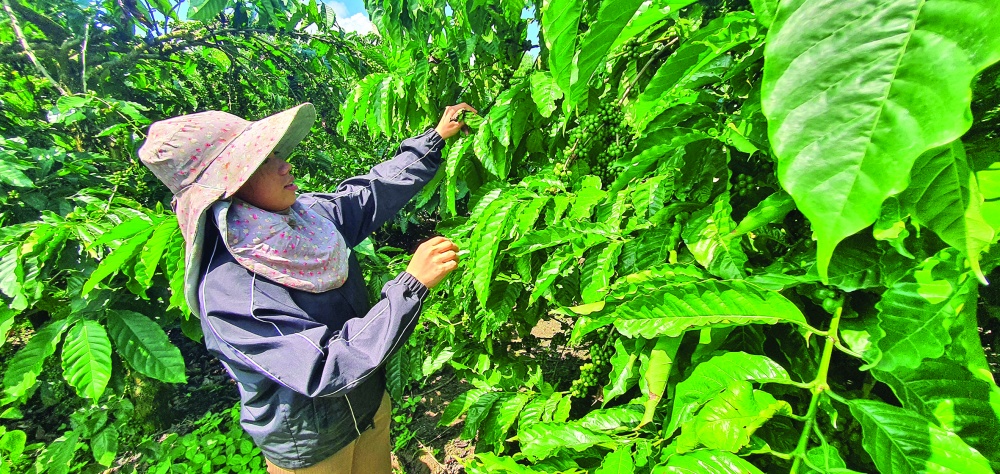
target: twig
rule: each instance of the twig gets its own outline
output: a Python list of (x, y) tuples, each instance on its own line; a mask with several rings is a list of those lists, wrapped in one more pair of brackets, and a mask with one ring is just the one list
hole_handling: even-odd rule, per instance
[(663, 52), (668, 50), (669, 47), (674, 45), (678, 41), (678, 37), (674, 37), (671, 41), (666, 44), (662, 49), (651, 58), (649, 60), (639, 72), (633, 82), (629, 84), (622, 96), (622, 101), (624, 102), (633, 88), (637, 85), (646, 71), (659, 57)]
[(59, 91), (61, 95), (66, 96), (71, 95), (62, 85), (53, 78), (35, 56), (26, 39), (16, 19), (8, 0), (2, 0), (3, 6), (9, 17), (15, 34), (30, 60), (39, 72), (52, 83), (55, 88)]
[(81, 79), (81, 84), (82, 92), (87, 93), (86, 72), (86, 51), (88, 46), (90, 25), (91, 21), (87, 21), (85, 28), (85, 33), (83, 42), (81, 48), (81, 71), (80, 75)]

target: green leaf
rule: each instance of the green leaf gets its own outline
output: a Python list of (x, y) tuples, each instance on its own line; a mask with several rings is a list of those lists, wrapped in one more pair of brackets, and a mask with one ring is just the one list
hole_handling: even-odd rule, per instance
[(811, 223), (817, 242), (819, 275), (825, 279), (830, 258), (838, 242), (877, 221), (883, 200), (904, 190), (914, 162), (924, 151), (953, 142), (972, 125), (970, 82), (978, 72), (1000, 59), (1000, 12), (991, 0), (962, 0), (945, 4), (916, 0), (895, 1), (887, 4), (872, 0), (783, 0), (768, 34), (762, 90), (763, 109), (768, 120), (770, 142), (777, 157), (779, 181)]
[(818, 471), (814, 470), (809, 466), (804, 466), (807, 474), (815, 473), (820, 474), (862, 474), (846, 468), (846, 464), (834, 446), (827, 444), (823, 445), (809, 449), (806, 454), (806, 457), (811, 464), (819, 469)]
[(743, 268), (747, 265), (747, 257), (738, 241), (731, 238), (735, 225), (731, 217), (732, 209), (729, 203), (728, 194), (722, 194), (712, 204), (692, 214), (684, 227), (682, 235), (685, 243), (698, 262), (711, 273), (722, 278), (739, 279), (745, 276)]
[(1000, 389), (995, 385), (974, 376), (967, 368), (952, 360), (942, 358), (934, 360), (925, 360), (916, 368), (897, 367), (894, 371), (872, 370), (873, 376), (890, 386), (904, 407), (914, 411), (948, 431), (955, 433), (990, 459), (1000, 459), (1000, 415)]
[(463, 137), (459, 137), (454, 143), (450, 144), (445, 163), (445, 172), (444, 201), (447, 209), (451, 216), (457, 215), (456, 206), (457, 182), (459, 165), (473, 143), (473, 140)]
[(586, 97), (591, 77), (603, 65), (614, 42), (631, 19), (644, 0), (602, 0), (598, 11), (596, 20), (581, 41), (578, 62), (578, 76), (571, 86), (573, 90), (571, 96), (574, 100), (579, 97)]
[(664, 111), (682, 102), (682, 98), (689, 93), (685, 91), (721, 80), (725, 71), (732, 62), (727, 53), (733, 48), (758, 38), (758, 27), (753, 15), (748, 12), (732, 12), (714, 20), (697, 31), (677, 49), (657, 71), (635, 103), (633, 113), (637, 128), (641, 130)]
[(601, 300), (605, 297), (607, 288), (614, 274), (614, 270), (619, 258), (623, 244), (623, 241), (612, 241), (605, 247), (601, 249), (599, 253), (586, 262), (582, 271), (586, 273), (590, 271), (589, 276), (586, 280), (586, 283), (581, 290), (581, 297), (584, 304)]
[(643, 339), (616, 338), (614, 342), (615, 353), (611, 358), (611, 370), (608, 383), (603, 390), (603, 404), (605, 405), (618, 396), (623, 394), (637, 382), (639, 377), (638, 367), (636, 363), (639, 359), (640, 352), (647, 342)]
[(606, 409), (599, 409), (591, 411), (577, 421), (575, 421), (582, 427), (597, 431), (615, 431), (632, 430), (636, 428), (640, 425), (642, 416), (642, 409), (637, 405), (632, 404)]
[(117, 429), (113, 426), (108, 426), (99, 432), (92, 438), (90, 443), (94, 458), (98, 463), (106, 467), (110, 467), (117, 455), (119, 444), (119, 434)]
[(494, 268), (497, 262), (497, 257), (500, 241), (505, 238), (516, 215), (515, 209), (519, 202), (513, 199), (497, 199), (487, 209), (477, 224), (472, 237), (472, 266), (473, 284), (477, 297), (482, 305), (486, 305), (490, 294)]
[(230, 0), (191, 0), (187, 16), (191, 20), (201, 21), (207, 23), (214, 21), (216, 16), (229, 6)]
[(89, 320), (80, 320), (67, 332), (62, 351), (62, 358), (63, 374), (66, 380), (76, 391), (78, 395), (96, 401), (103, 393), (110, 379), (112, 366), (111, 357), (111, 343), (104, 328), (97, 321)]
[(576, 423), (541, 422), (527, 425), (520, 425), (518, 431), (518, 438), (522, 454), (532, 461), (536, 461), (550, 456), (560, 449), (572, 449), (578, 451), (582, 451), (594, 445), (612, 446), (616, 445), (615, 439), (608, 435), (582, 426)]
[(952, 339), (949, 330), (964, 307), (969, 293), (975, 287), (975, 281), (968, 278), (966, 273), (958, 268), (947, 258), (949, 250), (945, 251), (926, 260), (902, 279), (896, 282), (885, 292), (877, 305), (880, 330), (872, 334), (872, 349), (865, 354), (873, 363), (874, 367), (884, 371), (891, 371), (899, 367), (916, 368), (926, 358), (939, 358)]
[(99, 283), (110, 275), (123, 269), (125, 263), (132, 259), (142, 248), (154, 231), (153, 227), (149, 226), (144, 230), (126, 240), (117, 248), (108, 254), (100, 263), (83, 286), (82, 295), (87, 295)]
[(604, 456), (600, 466), (593, 474), (633, 474), (635, 471), (635, 464), (632, 457), (631, 449), (624, 448), (620, 448)]
[(796, 306), (778, 292), (763, 289), (741, 281), (728, 281), (707, 280), (678, 283), (667, 285), (659, 291), (638, 296), (616, 308), (614, 323), (619, 332), (628, 337), (654, 338), (661, 336), (678, 336), (689, 330), (698, 328), (734, 326), (750, 324), (767, 324), (786, 323), (805, 324), (804, 316)]
[(871, 400), (854, 400), (849, 403), (850, 411), (861, 424), (863, 432), (862, 446), (872, 457), (877, 468), (881, 471), (901, 474), (930, 472), (963, 474), (992, 473), (989, 462), (977, 451), (969, 446), (957, 435), (933, 425), (912, 411)]
[(647, 357), (644, 352), (640, 359), (641, 361), (639, 386), (645, 399), (643, 400), (644, 412), (641, 422), (642, 426), (652, 421), (657, 406), (664, 395), (675, 357), (681, 342), (682, 337), (661, 337), (656, 340)]
[(750, 0), (752, 8), (759, 23), (765, 27), (770, 27), (773, 21), (777, 11), (779, 2), (778, 0)]
[(67, 474), (73, 461), (79, 439), (79, 435), (74, 431), (67, 431), (61, 436), (46, 447), (38, 457), (35, 464), (35, 472), (47, 472), (51, 474)]
[(961, 251), (969, 261), (973, 270), (983, 284), (988, 284), (979, 265), (979, 256), (983, 249), (994, 241), (994, 229), (984, 220), (980, 207), (983, 197), (979, 192), (976, 179), (969, 169), (962, 141), (957, 140), (949, 146), (929, 151), (921, 155), (914, 164), (911, 173), (911, 185), (900, 197), (900, 201), (909, 211), (916, 222), (924, 224), (950, 245)]
[(467, 391), (455, 398), (445, 409), (437, 426), (447, 426), (453, 423), (463, 414), (476, 403), (480, 397), (487, 393), (486, 389), (475, 388)]
[(557, 111), (556, 101), (562, 98), (563, 94), (550, 73), (546, 71), (535, 71), (530, 77), (530, 88), (532, 98), (537, 107), (539, 113), (545, 118), (549, 118), (556, 109)]
[(460, 438), (470, 440), (475, 437), (481, 423), (487, 416), (494, 404), (500, 397), (502, 393), (494, 392), (490, 392), (484, 394), (480, 397), (468, 408), (466, 417)]
[(118, 352), (137, 371), (152, 378), (169, 383), (186, 383), (185, 364), (179, 349), (170, 342), (166, 334), (158, 324), (142, 314), (125, 310), (113, 310), (108, 312), (107, 326)]
[(164, 219), (156, 228), (141, 249), (135, 268), (135, 277), (139, 285), (144, 287), (149, 286), (155, 274), (158, 265), (167, 247), (173, 240), (175, 233), (179, 233), (179, 227), (176, 219)]
[(791, 414), (791, 406), (786, 402), (777, 400), (767, 392), (753, 389), (751, 383), (744, 380), (738, 380), (731, 384), (715, 397), (707, 402), (694, 419), (681, 426), (682, 432), (677, 440), (679, 452), (693, 450), (699, 446), (736, 453), (744, 447), (749, 445), (754, 432), (767, 421), (778, 413)]
[(767, 357), (739, 352), (729, 352), (711, 359), (698, 365), (687, 379), (678, 384), (675, 391), (673, 409), (669, 425), (664, 433), (670, 435), (680, 426), (694, 418), (694, 414), (700, 407), (737, 381), (750, 381), (760, 383), (787, 383), (791, 381), (785, 369)]
[(53, 354), (62, 337), (63, 333), (72, 321), (63, 319), (53, 321), (36, 332), (26, 344), (14, 356), (10, 361), (4, 374), (4, 400), (17, 399), (28, 393), (33, 388), (47, 358)]
[(481, 424), (480, 437), (477, 442), (477, 447), (484, 447), (491, 446), (495, 452), (503, 452), (504, 442), (511, 427), (530, 398), (529, 394), (519, 393), (508, 393), (503, 397), (495, 402), (488, 418)]
[(541, 12), (541, 30), (548, 53), (549, 68), (555, 81), (563, 92), (568, 94), (571, 90), (571, 84), (577, 72), (576, 63), (578, 26), (583, 10), (583, 3), (579, 0), (543, 0)]
[(543, 249), (573, 242), (580, 246), (588, 247), (609, 239), (609, 235), (614, 231), (604, 224), (599, 223), (562, 221), (544, 229), (528, 232), (510, 244), (507, 250), (517, 256)]
[(0, 156), (0, 183), (15, 187), (28, 188), (34, 187), (34, 182), (16, 166), (12, 163), (7, 161), (4, 157)]
[(765, 225), (780, 221), (791, 211), (795, 209), (795, 205), (791, 196), (782, 190), (779, 190), (766, 198), (762, 201), (741, 220), (739, 224), (731, 233), (733, 237), (745, 234)]
[(725, 451), (711, 450), (698, 450), (692, 452), (670, 456), (666, 465), (654, 467), (652, 472), (656, 474), (672, 473), (677, 474), (764, 474), (760, 470), (748, 462), (734, 454)]
[(19, 246), (13, 245), (0, 261), (0, 290), (13, 300), (10, 307), (18, 311), (22, 311), (28, 307), (28, 302), (23, 287), (24, 283), (24, 269), (21, 262)]

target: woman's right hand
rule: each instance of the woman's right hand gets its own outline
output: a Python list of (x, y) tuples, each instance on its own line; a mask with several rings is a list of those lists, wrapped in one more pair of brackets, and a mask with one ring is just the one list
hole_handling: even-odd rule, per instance
[(450, 240), (444, 237), (437, 236), (419, 245), (407, 267), (406, 271), (412, 275), (429, 289), (433, 288), (438, 284), (452, 271), (457, 268), (459, 248)]

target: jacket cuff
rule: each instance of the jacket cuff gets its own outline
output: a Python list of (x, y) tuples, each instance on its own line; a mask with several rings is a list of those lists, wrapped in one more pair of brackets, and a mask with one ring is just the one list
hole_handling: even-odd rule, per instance
[(397, 283), (402, 284), (407, 290), (407, 296), (411, 295), (421, 300), (425, 299), (429, 294), (429, 289), (411, 274), (403, 270), (396, 279)]
[(445, 144), (445, 140), (434, 128), (430, 128), (418, 137), (425, 146), (427, 146), (429, 151), (435, 151), (439, 152), (443, 150)]

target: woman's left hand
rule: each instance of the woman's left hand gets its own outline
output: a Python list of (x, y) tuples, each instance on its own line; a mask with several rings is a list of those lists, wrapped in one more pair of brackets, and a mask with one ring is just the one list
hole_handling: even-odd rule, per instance
[(465, 123), (458, 120), (459, 114), (464, 110), (470, 111), (474, 113), (479, 113), (472, 107), (466, 103), (462, 103), (457, 105), (447, 106), (439, 123), (434, 129), (446, 140), (452, 138), (461, 130), (465, 127)]

